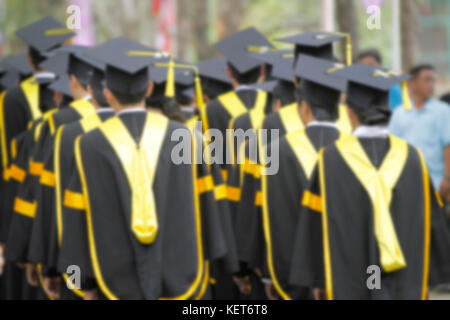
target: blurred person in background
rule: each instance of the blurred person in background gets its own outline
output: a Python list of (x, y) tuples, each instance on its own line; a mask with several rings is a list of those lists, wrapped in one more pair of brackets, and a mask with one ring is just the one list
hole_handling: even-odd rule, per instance
[(406, 110), (403, 108), (397, 108), (394, 112), (389, 126), (390, 132), (406, 140), (413, 145), (419, 147), (423, 153), (435, 188), (439, 191), (443, 201), (448, 204), (450, 201), (450, 109), (446, 103), (433, 98), (435, 89), (436, 79), (435, 69), (432, 65), (422, 64), (412, 68), (410, 72), (412, 77), (408, 84), (413, 106), (411, 110)]
[[(358, 54), (356, 61), (358, 63), (368, 65), (374, 67), (382, 67), (383, 61), (382, 57), (380, 53), (377, 49), (368, 49)], [(403, 101), (401, 87), (400, 85), (396, 85), (389, 90), (389, 104), (392, 111), (395, 110), (399, 106), (403, 104)]]

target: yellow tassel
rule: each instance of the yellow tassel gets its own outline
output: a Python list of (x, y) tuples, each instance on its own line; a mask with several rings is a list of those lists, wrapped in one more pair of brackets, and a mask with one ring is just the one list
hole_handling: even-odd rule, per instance
[(138, 240), (143, 244), (147, 245), (153, 243), (156, 237), (158, 230), (158, 225), (154, 194), (151, 185), (150, 169), (148, 166), (148, 162), (145, 151), (141, 148), (137, 147), (133, 156), (132, 165), (132, 170), (133, 176), (131, 182), (133, 183), (132, 190), (131, 208), (132, 206), (131, 227), (133, 232)]
[(168, 65), (167, 76), (165, 92), (165, 96), (170, 98), (174, 98), (175, 96), (175, 74), (173, 58), (171, 55), (170, 60)]
[(56, 29), (50, 29), (45, 31), (45, 36), (56, 36), (65, 35), (69, 34), (73, 32), (71, 29), (65, 28), (60, 28)]
[(402, 83), (402, 98), (405, 111), (406, 110), (410, 110), (412, 109), (411, 102), (408, 90), (407, 83), (408, 82), (404, 81)]
[(205, 103), (203, 98), (203, 94), (200, 76), (196, 67), (195, 70), (195, 88), (197, 99), (197, 105), (201, 113), (202, 112), (203, 112), (205, 108)]

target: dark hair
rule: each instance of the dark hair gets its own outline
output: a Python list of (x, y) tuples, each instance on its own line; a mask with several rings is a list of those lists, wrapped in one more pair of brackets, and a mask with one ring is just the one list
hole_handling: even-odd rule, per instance
[(295, 87), (293, 83), (281, 80), (280, 80), (276, 86), (273, 91), (273, 96), (275, 100), (280, 100), (282, 105), (285, 106), (295, 102), (296, 100), (295, 91)]
[(380, 52), (376, 49), (370, 49), (363, 51), (357, 55), (357, 61), (359, 61), (367, 57), (371, 57), (375, 59), (381, 66), (382, 62), (382, 58)]
[(248, 71), (244, 73), (240, 73), (232, 64), (228, 63), (227, 64), (233, 76), (239, 84), (252, 84), (257, 82), (259, 77), (261, 73), (261, 66), (259, 66)]
[[(339, 115), (338, 112), (339, 99), (340, 93), (332, 94), (331, 89), (329, 92), (328, 99), (336, 101), (336, 106), (332, 106), (329, 101), (320, 101), (312, 99), (311, 94), (304, 91), (307, 84), (308, 83), (302, 82), (302, 85), (295, 89), (295, 93), (296, 97), (298, 103), (301, 103), (303, 100), (307, 102), (310, 107), (311, 112), (317, 121), (331, 121), (333, 122), (337, 120)], [(320, 85), (313, 85), (316, 87), (320, 87)]]
[(159, 84), (154, 83), (154, 87), (151, 95), (146, 98), (146, 107), (152, 108), (156, 108), (162, 110), (163, 114), (167, 116), (169, 119), (174, 120), (180, 122), (185, 122), (181, 112), (178, 104), (176, 100), (172, 98), (167, 98), (165, 95), (165, 90), (166, 82)]
[(410, 73), (413, 79), (415, 79), (419, 76), (421, 72), (425, 70), (429, 70), (434, 71), (435, 69), (433, 65), (429, 64), (422, 64), (412, 67), (409, 72)]
[(355, 106), (350, 103), (347, 103), (349, 107), (353, 110), (359, 121), (361, 123), (365, 125), (386, 125), (389, 123), (392, 112), (388, 107), (380, 105), (381, 106), (372, 106), (368, 108), (362, 108)]
[(37, 50), (31, 47), (30, 46), (28, 52), (31, 59), (31, 61), (33, 65), (36, 69), (39, 69), (38, 65), (43, 62), (46, 58), (45, 56), (41, 55), (41, 53)]
[(440, 99), (441, 101), (445, 102), (450, 105), (450, 93), (446, 93), (448, 94), (444, 94)]
[(110, 88), (110, 90), (121, 105), (130, 105), (137, 104), (141, 102), (145, 99), (147, 91), (147, 90), (141, 92), (135, 93), (125, 93), (127, 94), (117, 92), (116, 90)]

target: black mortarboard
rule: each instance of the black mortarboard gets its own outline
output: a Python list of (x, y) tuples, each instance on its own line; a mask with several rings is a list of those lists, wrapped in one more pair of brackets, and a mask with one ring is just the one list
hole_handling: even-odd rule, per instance
[(277, 85), (274, 90), (273, 94), (275, 98), (281, 100), (282, 104), (287, 105), (295, 102), (295, 94), (294, 73), (293, 62), (294, 60), (293, 53), (292, 53), (279, 56), (272, 66), (271, 71), (271, 78), (278, 80)]
[(304, 54), (328, 60), (334, 60), (333, 47), (333, 42), (343, 39), (346, 36), (342, 34), (323, 32), (314, 32), (310, 31), (292, 36), (281, 38), (276, 40), (283, 42), (291, 43), (295, 45), (295, 58), (297, 61), (299, 54)]
[(63, 44), (68, 39), (74, 36), (74, 32), (66, 27), (62, 24), (51, 17), (46, 17), (25, 27), (17, 31), (16, 35), (21, 38), (31, 47), (41, 53), (44, 53), (53, 49)]
[(347, 87), (347, 81), (333, 74), (333, 71), (342, 66), (342, 65), (326, 60), (313, 57), (306, 55), (299, 55), (294, 74), (301, 78), (300, 90), (302, 99), (305, 99), (312, 108), (319, 108), (326, 109), (328, 113), (336, 112), (341, 92), (345, 91)]
[(50, 84), (48, 88), (54, 91), (57, 91), (65, 95), (70, 97), (72, 96), (69, 85), (69, 78), (66, 74), (59, 76), (59, 78), (51, 84)]
[(229, 63), (240, 73), (245, 73), (257, 67), (261, 66), (264, 62), (249, 55), (248, 52), (258, 52), (262, 48), (274, 48), (272, 44), (259, 32), (255, 28), (251, 27), (229, 36), (214, 45), (216, 49), (223, 54), (227, 61)]
[(225, 84), (232, 85), (231, 81), (226, 72), (226, 60), (222, 58), (218, 57), (213, 57), (213, 58), (199, 62), (197, 66), (201, 78), (206, 78), (221, 82)]
[(156, 58), (153, 54), (157, 53), (157, 51), (139, 43), (126, 38), (120, 37), (98, 46), (90, 50), (88, 54), (94, 58), (105, 62), (106, 66), (105, 77), (107, 87), (117, 92), (125, 94), (144, 92), (148, 85), (149, 79), (148, 70), (150, 65)]
[(3, 90), (7, 90), (12, 88), (16, 86), (20, 83), (21, 79), (20, 73), (17, 70), (13, 69), (8, 69), (4, 68), (2, 73), (0, 73), (0, 92)]
[(261, 90), (265, 91), (269, 93), (272, 93), (278, 84), (278, 81), (274, 80), (269, 80), (271, 81), (267, 81), (260, 83), (250, 85), (249, 87), (257, 90)]
[(9, 56), (3, 59), (5, 68), (6, 69), (9, 67), (14, 69), (19, 72), (22, 77), (25, 77), (31, 75), (33, 71), (32, 67), (29, 62), (25, 53), (21, 53), (23, 54), (20, 54)]
[[(175, 65), (174, 72), (175, 76), (174, 80), (176, 85), (180, 85), (185, 87), (184, 89), (190, 86), (194, 83), (194, 65), (188, 63), (180, 60), (174, 60)], [(149, 69), (150, 75), (150, 80), (157, 84), (163, 83), (167, 81), (168, 71), (168, 66), (169, 58), (159, 59), (157, 63), (152, 64)], [(164, 65), (164, 66), (158, 64), (160, 63)], [(176, 66), (183, 66), (182, 68)]]
[(276, 50), (268, 49), (266, 50), (261, 50), (261, 52), (249, 52), (248, 55), (256, 59), (263, 61), (265, 64), (272, 65), (284, 57), (285, 58), (293, 58), (293, 51), (291, 50)]
[(293, 83), (294, 81), (294, 70), (293, 66), (294, 60), (293, 54), (288, 54), (280, 56), (272, 65), (271, 76), (271, 77), (277, 79)]
[[(358, 108), (367, 108), (372, 107), (388, 106), (389, 89), (402, 82), (406, 88), (406, 82), (411, 76), (407, 74), (401, 74), (381, 68), (375, 68), (367, 65), (359, 64), (356, 64), (337, 70), (333, 74), (336, 76), (348, 80), (347, 99), (348, 104)], [(409, 108), (406, 105), (409, 101), (409, 97), (406, 97), (405, 101), (405, 108)]]
[(56, 52), (38, 65), (40, 69), (52, 72), (58, 75), (67, 74), (69, 62), (69, 53), (65, 52)]
[(232, 90), (232, 85), (231, 81), (226, 72), (227, 63), (225, 59), (218, 57), (213, 57), (213, 58), (199, 62), (197, 66), (201, 80), (201, 84), (204, 92), (210, 99), (215, 99), (219, 95), (228, 91)]

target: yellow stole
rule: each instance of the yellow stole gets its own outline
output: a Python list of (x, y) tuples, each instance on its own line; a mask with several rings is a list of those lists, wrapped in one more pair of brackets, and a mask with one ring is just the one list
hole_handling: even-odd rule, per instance
[(304, 128), (304, 125), (299, 116), (297, 103), (293, 103), (291, 104), (286, 106), (282, 108), (278, 111), (281, 121), (286, 132), (287, 133), (298, 130)]
[(6, 91), (4, 91), (0, 93), (0, 142), (2, 158), (3, 180), (8, 181), (9, 179), (9, 170), (8, 166), (9, 164), (7, 146), (7, 141), (5, 128), (4, 121), (4, 112), (3, 108), (4, 98), (6, 94)]
[(39, 107), (39, 84), (35, 83), (35, 79), (34, 77), (30, 77), (22, 82), (21, 85), (24, 94), (30, 108), (30, 111), (32, 119), (35, 120), (41, 117), (42, 113)]
[[(234, 129), (233, 128), (235, 119), (239, 116), (245, 113), (249, 112), (250, 121), (253, 129), (257, 129), (261, 127), (264, 117), (264, 110), (266, 105), (267, 97), (267, 92), (260, 90), (257, 93), (255, 101), (253, 108), (249, 111), (242, 102), (234, 91), (232, 91), (223, 95), (218, 98), (219, 100), (231, 116), (232, 118), (229, 124), (229, 129)], [(236, 159), (236, 155), (234, 153), (234, 145), (233, 132), (230, 130), (228, 133), (228, 140), (230, 151), (231, 158), (235, 163)], [(236, 146), (239, 148), (242, 146)]]
[[(304, 128), (296, 131), (286, 134), (286, 139), (294, 153), (307, 178), (310, 179), (314, 168), (318, 160), (318, 153), (309, 139)], [(278, 281), (274, 268), (273, 261), (269, 216), (267, 180), (266, 176), (263, 174), (262, 179), (263, 205), (263, 224), (266, 241), (268, 265), (270, 275), (274, 284), (275, 288), (282, 298), (286, 300), (291, 300), (290, 296), (285, 292)], [(346, 135), (340, 132), (340, 139)]]
[(390, 206), (392, 198), (393, 190), (396, 185), (406, 163), (408, 155), (408, 146), (406, 142), (394, 136), (390, 135), (390, 149), (385, 158), (379, 170), (373, 166), (356, 137), (351, 135), (345, 139), (337, 141), (336, 146), (345, 161), (357, 178), (368, 194), (373, 207), (375, 230), (375, 234), (379, 249), (381, 265), (386, 272), (392, 272), (406, 267), (406, 262), (400, 246), (390, 212)]
[(155, 240), (158, 230), (158, 225), (155, 200), (152, 188), (160, 153), (168, 124), (168, 119), (160, 115), (148, 113), (146, 119), (142, 136), (141, 141), (137, 144), (121, 120), (116, 117), (111, 119), (104, 123), (100, 128), (102, 132), (111, 145), (121, 162), (131, 190), (131, 227), (132, 231), (138, 240), (143, 244), (149, 245)]
[(335, 122), (341, 132), (344, 132), (350, 134), (352, 133), (352, 129), (350, 121), (348, 115), (347, 110), (345, 105), (341, 104), (338, 107), (338, 111), (339, 117), (338, 115), (338, 120)]
[[(83, 118), (96, 112), (96, 110), (94, 106), (90, 101), (84, 99), (80, 99), (72, 102), (69, 106), (69, 107), (73, 109), (79, 114), (81, 118)], [(48, 121), (50, 129), (52, 136), (56, 131), (56, 125), (55, 125), (53, 117), (49, 117)]]

